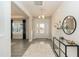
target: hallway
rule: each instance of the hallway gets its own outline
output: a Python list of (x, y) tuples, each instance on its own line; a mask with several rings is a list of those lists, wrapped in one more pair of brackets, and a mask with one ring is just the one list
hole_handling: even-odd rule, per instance
[[(29, 44), (25, 39), (24, 41), (20, 40), (15, 41), (17, 40), (14, 41), (17, 43), (13, 43), (12, 41), (12, 56), (17, 56), (22, 57), (20, 56), (27, 57), (55, 57), (55, 55), (53, 51), (53, 47), (52, 42), (50, 39), (35, 39), (30, 43)], [(26, 42), (28, 43), (24, 43), (25, 42)], [(28, 47), (27, 48), (27, 46), (28, 46)]]
[[(11, 40), (12, 38), (11, 47), (11, 56), (14, 57), (69, 57), (73, 56), (73, 57), (77, 56), (78, 58), (79, 54), (79, 44), (78, 39), (79, 35), (78, 31), (79, 33), (78, 27), (76, 27), (78, 21), (79, 24), (78, 15), (79, 13), (75, 11), (78, 11), (79, 6), (75, 6), (75, 5), (79, 5), (79, 2), (72, 2), (56, 1), (30, 1), (32, 2), (28, 1), (23, 2), (23, 1), (14, 2), (15, 1), (11, 2)], [(71, 35), (72, 34), (74, 35)]]
[(79, 57), (79, 25), (79, 1), (51, 1), (47, 0), (49, 1), (0, 1), (0, 57)]

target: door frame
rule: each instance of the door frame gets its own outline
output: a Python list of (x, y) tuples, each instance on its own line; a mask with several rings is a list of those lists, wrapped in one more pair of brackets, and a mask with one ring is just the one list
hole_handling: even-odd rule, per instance
[(27, 20), (23, 19), (23, 39), (26, 39), (26, 21)]
[(13, 32), (12, 28), (13, 29), (12, 27), (13, 19), (11, 19), (11, 41), (13, 37), (12, 30)]

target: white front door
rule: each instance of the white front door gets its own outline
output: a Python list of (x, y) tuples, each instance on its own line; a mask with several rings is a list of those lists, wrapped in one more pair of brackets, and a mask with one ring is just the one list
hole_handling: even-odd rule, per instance
[(34, 29), (33, 27), (34, 34), (34, 38), (49, 38), (49, 20), (38, 20), (34, 21), (34, 27), (33, 25)]

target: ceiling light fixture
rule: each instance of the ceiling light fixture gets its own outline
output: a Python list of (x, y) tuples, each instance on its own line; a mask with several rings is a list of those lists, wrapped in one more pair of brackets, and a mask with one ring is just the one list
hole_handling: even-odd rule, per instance
[(40, 19), (45, 19), (45, 16), (43, 15), (37, 17)]
[(44, 10), (42, 6), (40, 10), (41, 11), (41, 15), (37, 17), (40, 19), (45, 19), (45, 15), (43, 14), (43, 10)]
[(42, 18), (45, 19), (45, 17), (46, 16), (42, 15)]
[(39, 20), (41, 17), (42, 16), (38, 16)]

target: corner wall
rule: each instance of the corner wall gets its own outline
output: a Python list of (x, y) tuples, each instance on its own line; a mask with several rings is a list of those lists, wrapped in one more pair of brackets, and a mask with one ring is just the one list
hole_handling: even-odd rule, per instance
[(6, 1), (8, 2), (2, 1), (0, 1), (0, 57), (10, 57), (11, 55), (11, 35), (10, 37), (11, 33), (11, 21), (10, 23), (11, 17), (11, 6), (10, 2)]

